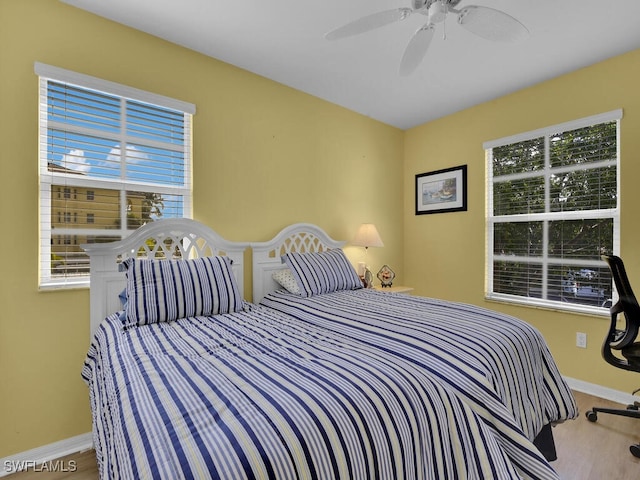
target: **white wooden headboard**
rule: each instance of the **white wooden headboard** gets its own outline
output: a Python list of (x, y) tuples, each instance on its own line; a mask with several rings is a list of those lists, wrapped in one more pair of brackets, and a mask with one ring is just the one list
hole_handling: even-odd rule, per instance
[(190, 258), (218, 255), (228, 256), (233, 262), (232, 266), (241, 294), (243, 294), (243, 273), (244, 252), (250, 243), (239, 243), (226, 240), (210, 228), (194, 220), (181, 218), (177, 219), (163, 219), (144, 225), (124, 239), (110, 243), (86, 244), (81, 247), (88, 253), (90, 260), (90, 332), (91, 336), (105, 317), (114, 312), (122, 309), (118, 296), (126, 284), (126, 275), (118, 270), (119, 263), (129, 257), (167, 258), (165, 259)]
[(321, 228), (315, 225), (307, 223), (297, 223), (284, 228), (272, 239), (265, 242), (251, 243), (253, 255), (253, 302), (258, 304), (266, 294), (281, 287), (272, 279), (272, 272), (285, 268), (280, 258), (283, 254), (293, 252), (317, 252), (335, 248), (340, 248), (347, 242), (334, 240)]

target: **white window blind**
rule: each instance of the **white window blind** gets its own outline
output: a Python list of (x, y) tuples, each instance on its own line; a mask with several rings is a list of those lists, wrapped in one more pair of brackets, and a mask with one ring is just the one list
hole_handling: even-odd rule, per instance
[(609, 269), (600, 257), (604, 254), (619, 254), (619, 173), (619, 126), (622, 110), (607, 113), (507, 138), (485, 143), (487, 162), (487, 298), (579, 311), (601, 312), (612, 299), (612, 283)]
[(39, 106), (40, 248), (40, 287), (58, 287), (82, 285), (88, 283), (88, 259), (80, 245), (86, 243), (107, 242), (121, 239), (143, 224), (162, 218), (191, 217), (191, 119), (195, 109), (193, 105), (150, 93), (42, 64), (36, 62), (35, 69), (40, 78)]

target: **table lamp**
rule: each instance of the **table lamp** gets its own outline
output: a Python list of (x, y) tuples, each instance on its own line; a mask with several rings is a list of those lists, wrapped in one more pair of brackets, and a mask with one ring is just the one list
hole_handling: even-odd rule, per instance
[(365, 248), (365, 262), (359, 262), (358, 267), (358, 273), (365, 282), (365, 286), (369, 288), (373, 286), (373, 277), (366, 264), (366, 253), (369, 247), (383, 247), (384, 245), (375, 225), (371, 223), (363, 223), (359, 228), (351, 243), (355, 246), (361, 246)]

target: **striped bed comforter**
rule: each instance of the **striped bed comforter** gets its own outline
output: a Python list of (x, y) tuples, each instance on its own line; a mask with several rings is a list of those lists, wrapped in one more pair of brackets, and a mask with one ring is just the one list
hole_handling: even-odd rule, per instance
[[(413, 336), (397, 322), (398, 334), (375, 332), (354, 340), (350, 333), (360, 328), (347, 318), (334, 318), (324, 327), (322, 317), (313, 312), (305, 322), (267, 307), (247, 305), (247, 311), (208, 317), (195, 317), (123, 330), (117, 313), (107, 318), (94, 336), (82, 373), (90, 391), (94, 440), (101, 478), (144, 479), (221, 478), (234, 479), (516, 479), (528, 470), (534, 478), (556, 478), (555, 473), (523, 436), (515, 422), (506, 422), (507, 408), (483, 411), (501, 404), (490, 385), (499, 380), (482, 380), (483, 368), (452, 346), (449, 352), (469, 364), (467, 375), (479, 385), (463, 395), (420, 363), (398, 354), (389, 355), (381, 340), (394, 337), (393, 347)], [(441, 359), (453, 379), (459, 375), (457, 359)], [(534, 405), (525, 405), (522, 416), (533, 416)], [(563, 398), (563, 391), (549, 392), (549, 396)], [(410, 349), (420, 349), (418, 341), (409, 341)], [(547, 410), (547, 420), (561, 416)], [(370, 345), (367, 340), (379, 339), (382, 345)], [(545, 398), (543, 404), (550, 404), (554, 398)]]
[(541, 334), (524, 321), (480, 307), (415, 296), (383, 293), (362, 289), (351, 291), (341, 291), (306, 298), (282, 292), (271, 293), (262, 300), (261, 304), (295, 317), (302, 325), (321, 328), (328, 335), (354, 343), (353, 348), (362, 348), (417, 368), (447, 391), (452, 392), (475, 412), (495, 434), (498, 443), (524, 478), (554, 478), (549, 466), (539, 459), (539, 452), (530, 443), (545, 425), (574, 418), (578, 415), (577, 406), (570, 390), (561, 376)]

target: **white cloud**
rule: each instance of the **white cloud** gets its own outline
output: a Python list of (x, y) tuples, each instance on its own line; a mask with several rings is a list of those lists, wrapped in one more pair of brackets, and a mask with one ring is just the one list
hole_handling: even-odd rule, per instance
[[(148, 160), (148, 155), (140, 151), (136, 146), (128, 145), (125, 153), (127, 157), (129, 163), (138, 163), (143, 161)], [(121, 152), (120, 145), (116, 145), (116, 146), (112, 148), (107, 157), (107, 162), (120, 162)]]
[(84, 155), (84, 150), (74, 149), (69, 152), (62, 157), (61, 165), (66, 168), (70, 170), (86, 173), (91, 169), (91, 165), (88, 162)]

